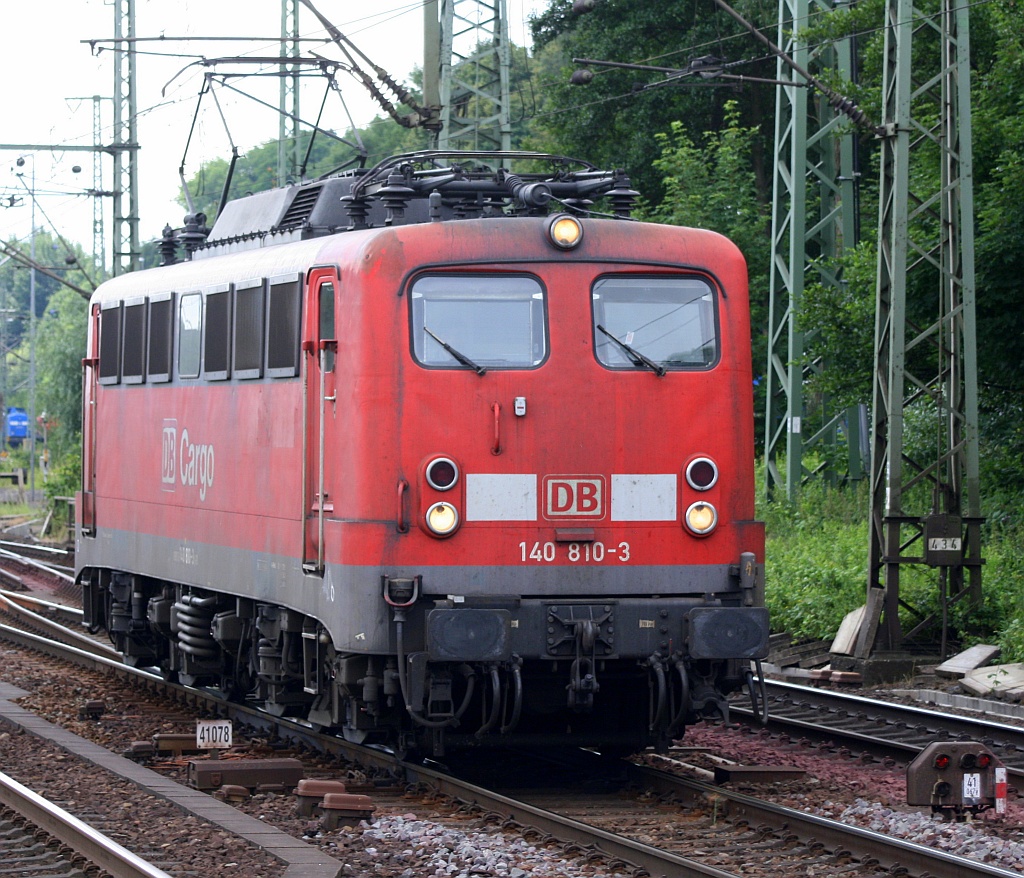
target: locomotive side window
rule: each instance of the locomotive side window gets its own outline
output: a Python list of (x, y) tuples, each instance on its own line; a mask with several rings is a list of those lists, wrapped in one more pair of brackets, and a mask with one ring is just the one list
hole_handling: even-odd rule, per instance
[(299, 371), (301, 291), (299, 277), (290, 276), (270, 279), (269, 309), (267, 331), (267, 374), (271, 377), (295, 377)]
[(233, 374), (237, 379), (257, 378), (262, 375), (263, 358), (264, 286), (262, 280), (236, 286), (233, 332)]
[(693, 277), (664, 277), (610, 276), (597, 279), (592, 291), (595, 354), (600, 363), (614, 369), (653, 369), (661, 374), (664, 370), (709, 368), (718, 359), (716, 293), (707, 281)]
[(449, 369), (482, 368), (534, 368), (545, 359), (547, 352), (545, 297), (543, 288), (537, 279), (525, 276), (464, 274), (460, 275), (429, 275), (418, 278), (413, 284), (410, 297), (411, 307), (413, 351), (415, 359), (424, 366)]
[(100, 337), (99, 352), (100, 356), (99, 373), (99, 384), (115, 384), (119, 382), (121, 360), (120, 356), (121, 334), (121, 303), (117, 303), (112, 306), (103, 308), (100, 317)]
[[(335, 323), (335, 316), (334, 285), (330, 283), (323, 283), (320, 288), (319, 305), (319, 339), (324, 340), (336, 340)], [(323, 372), (333, 372), (335, 368), (336, 352), (334, 348), (326, 348), (323, 353)]]
[(165, 382), (170, 380), (172, 352), (173, 314), (173, 294), (157, 299), (151, 300), (149, 306), (149, 317), (147, 350), (148, 356), (147, 375), (149, 382)]
[(202, 296), (198, 292), (181, 296), (179, 310), (179, 339), (178, 372), (180, 378), (197, 378), (200, 372), (202, 335)]
[(222, 380), (229, 377), (229, 340), (231, 312), (231, 303), (230, 288), (225, 286), (206, 293), (206, 308), (204, 328), (204, 351), (203, 374), (207, 380)]
[(138, 384), (144, 382), (146, 329), (146, 299), (124, 302), (123, 317), (122, 365), (122, 381), (127, 384)]

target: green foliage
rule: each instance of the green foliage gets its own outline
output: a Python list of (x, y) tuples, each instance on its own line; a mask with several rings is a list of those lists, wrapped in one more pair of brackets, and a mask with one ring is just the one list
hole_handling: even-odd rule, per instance
[[(48, 503), (52, 508), (62, 502), (58, 498), (74, 497), (75, 493), (81, 488), (82, 472), (82, 458), (80, 454), (67, 454), (49, 471), (45, 486), (45, 492)], [(80, 444), (81, 437), (80, 433), (76, 438)]]
[(645, 217), (657, 222), (708, 228), (729, 236), (744, 250), (752, 264), (752, 275), (764, 284), (769, 265), (763, 244), (769, 223), (764, 202), (758, 198), (756, 181), (752, 163), (758, 136), (757, 129), (741, 126), (738, 102), (730, 100), (725, 103), (723, 123), (719, 129), (692, 136), (681, 122), (673, 121), (668, 131), (655, 133), (654, 139), (661, 148), (661, 154), (652, 164), (661, 175), (665, 193), (664, 200)]
[[(79, 246), (45, 232), (36, 232), (34, 251), (38, 268), (35, 274), (36, 329), (35, 346), (35, 408), (37, 416), (46, 415), (47, 453), (54, 464), (65, 454), (78, 455), (76, 435), (81, 421), (81, 360), (85, 350), (87, 299), (81, 293), (63, 284), (62, 279), (88, 294), (103, 278), (103, 272)], [(21, 406), (30, 411), (32, 393), (30, 327), (31, 278), (29, 269), (21, 259), (15, 258), (0, 266), (0, 343), (5, 353), (0, 360), (0, 406)], [(15, 466), (29, 468), (27, 449), (21, 449), (3, 464), (6, 471)], [(31, 242), (7, 243), (25, 258), (31, 258)], [(36, 452), (40, 454), (45, 450), (40, 443)]]
[[(1009, 662), (1024, 661), (1024, 589), (1020, 586), (1024, 581), (1024, 554), (1020, 551), (1024, 542), (1024, 521), (997, 521), (986, 528), (983, 554), (985, 561), (982, 586), (984, 601), (980, 622), (973, 624), (968, 630), (976, 636), (971, 642), (993, 642), (993, 637), (1002, 649), (1002, 660)], [(1017, 496), (1017, 506), (1024, 502), (1024, 497)]]
[(45, 314), (38, 324), (36, 349), (37, 363), (36, 409), (39, 414), (45, 413), (47, 424), (47, 442), (53, 461), (69, 453), (76, 458), (81, 426), (82, 393), (81, 360), (85, 350), (88, 313), (88, 303), (70, 289), (62, 288), (52, 296)]
[[(82, 471), (82, 459), (80, 454), (68, 453), (62, 457), (57, 465), (50, 469), (45, 484), (46, 504), (48, 511), (52, 515), (50, 529), (47, 534), (49, 538), (65, 539), (74, 535), (66, 533), (69, 510), (69, 498), (73, 498), (81, 487)], [(81, 435), (74, 437), (80, 445)]]
[[(832, 639), (846, 614), (864, 603), (867, 583), (869, 496), (865, 481), (854, 487), (832, 488), (819, 481), (805, 485), (796, 503), (776, 502), (764, 503), (757, 513), (766, 521), (766, 601), (770, 611), (772, 630), (790, 632), (797, 639)], [(983, 535), (983, 606), (971, 607), (965, 599), (953, 605), (949, 618), (951, 646), (958, 648), (983, 642), (1000, 644), (1005, 661), (1024, 661), (1024, 551), (1024, 520), (995, 511)], [(907, 565), (901, 572), (900, 594), (907, 607), (901, 613), (901, 624), (906, 632), (928, 613), (941, 619), (939, 571), (919, 565)], [(1024, 507), (1024, 496), (1006, 494), (1001, 498), (1007, 507), (1016, 510)], [(938, 640), (938, 621), (926, 633)]]
[(805, 487), (797, 503), (772, 502), (758, 512), (765, 517), (767, 532), (766, 563), (766, 598), (773, 630), (789, 632), (795, 639), (832, 639), (845, 615), (864, 603), (867, 584), (867, 519), (868, 501), (866, 487), (835, 489), (817, 480)]
[(839, 284), (809, 283), (806, 287), (798, 320), (799, 327), (805, 334), (805, 365), (821, 360), (826, 368), (814, 372), (808, 383), (809, 391), (830, 395), (833, 408), (837, 410), (870, 401), (872, 392), (872, 372), (874, 365), (874, 333), (875, 291), (877, 252), (874, 242), (863, 242), (856, 247), (846, 251), (838, 266), (829, 266), (841, 280)]
[[(72, 244), (45, 231), (37, 231), (34, 242), (35, 260), (40, 269), (35, 272), (35, 317), (42, 318), (48, 310), (50, 299), (58, 290), (63, 289), (62, 279), (82, 289), (87, 295), (103, 280), (102, 272), (78, 244)], [(7, 350), (17, 349), (27, 337), (30, 324), (31, 274), (28, 263), (33, 250), (32, 241), (17, 241), (12, 239), (6, 242), (7, 248), (22, 257), (5, 260), (0, 268), (0, 344)], [(13, 390), (24, 378), (19, 375), (8, 375), (6, 369), (0, 373), (0, 392), (8, 398), (6, 405), (23, 404)], [(8, 362), (5, 367), (16, 369), (17, 357), (13, 362)]]
[[(708, 0), (698, 0), (692, 5), (644, 0), (603, 0), (586, 16), (571, 13), (571, 0), (553, 0), (546, 11), (531, 20), (535, 51), (536, 91), (542, 101), (533, 126), (534, 138), (549, 150), (583, 158), (605, 167), (624, 167), (636, 187), (654, 204), (662, 200), (662, 180), (654, 165), (661, 147), (653, 137), (679, 123), (696, 142), (703, 132), (724, 128), (726, 102), (738, 94), (733, 83), (690, 77), (667, 84), (664, 74), (593, 67), (594, 81), (583, 87), (570, 84), (570, 76), (577, 65), (574, 57), (684, 69), (693, 58), (712, 54), (731, 61), (748, 59), (753, 63), (733, 71), (755, 76), (774, 76), (774, 61), (764, 59), (761, 47), (748, 37), (734, 38), (741, 28)], [(751, 165), (762, 197), (769, 192), (774, 93), (771, 86), (744, 83), (739, 101), (741, 123), (760, 132)], [(775, 23), (778, 8), (761, 0), (741, 0), (734, 4), (759, 25)]]
[(705, 132), (696, 141), (680, 122), (672, 122), (669, 131), (655, 134), (655, 141), (661, 148), (661, 155), (652, 164), (662, 177), (666, 197), (659, 205), (637, 212), (640, 218), (665, 223), (706, 228), (728, 236), (747, 258), (750, 290), (752, 355), (755, 373), (767, 359), (767, 331), (769, 254), (765, 244), (770, 225), (768, 208), (759, 198), (753, 166), (759, 135), (755, 128), (741, 126), (738, 102), (728, 101), (724, 106), (723, 128)]

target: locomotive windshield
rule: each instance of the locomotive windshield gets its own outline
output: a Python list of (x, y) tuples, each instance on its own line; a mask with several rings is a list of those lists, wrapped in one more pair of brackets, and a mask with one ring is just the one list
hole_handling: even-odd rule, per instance
[(411, 290), (413, 350), (416, 360), (425, 366), (447, 368), (531, 368), (541, 363), (546, 355), (545, 305), (543, 288), (535, 278), (521, 276), (464, 275), (428, 275), (416, 280)]
[(592, 291), (595, 353), (600, 363), (611, 368), (652, 369), (660, 374), (665, 370), (707, 368), (717, 360), (718, 350), (714, 290), (704, 279), (689, 277), (659, 277), (613, 276), (597, 279)]

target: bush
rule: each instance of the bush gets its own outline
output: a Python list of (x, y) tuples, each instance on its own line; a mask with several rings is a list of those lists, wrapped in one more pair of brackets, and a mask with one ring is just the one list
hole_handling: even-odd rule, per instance
[(766, 563), (766, 598), (773, 630), (789, 632), (795, 639), (831, 639), (836, 633), (845, 615), (865, 602), (867, 554), (867, 495), (865, 487), (832, 488), (819, 481), (804, 487), (797, 503), (773, 502), (763, 508), (767, 532)]
[[(766, 602), (770, 610), (772, 631), (789, 633), (796, 639), (832, 639), (846, 614), (864, 603), (867, 585), (869, 500), (866, 483), (836, 488), (819, 481), (804, 486), (797, 502), (764, 503), (758, 514), (766, 521)], [(1024, 497), (1001, 494), (999, 508), (991, 508), (983, 537), (982, 607), (971, 607), (965, 599), (951, 607), (949, 617), (951, 649), (983, 642), (1000, 644), (1005, 661), (1024, 661), (1024, 521), (1016, 510), (1024, 507)], [(922, 565), (906, 565), (900, 572), (900, 598), (919, 613), (941, 619), (937, 571)], [(921, 617), (907, 612), (901, 619), (905, 631), (917, 624)]]

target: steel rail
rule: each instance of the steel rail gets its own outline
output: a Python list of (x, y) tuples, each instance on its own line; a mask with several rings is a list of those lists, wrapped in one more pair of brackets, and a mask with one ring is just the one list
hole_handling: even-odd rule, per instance
[[(967, 735), (993, 748), (993, 752), (1003, 760), (1012, 776), (1024, 779), (1024, 728), (979, 717), (944, 714), (934, 709), (874, 700), (849, 693), (822, 690), (776, 681), (766, 681), (769, 693), (774, 691), (793, 702), (812, 706), (825, 713), (810, 719), (769, 711), (769, 725), (779, 725), (798, 730), (809, 738), (847, 740), (875, 755), (911, 759), (923, 749), (922, 745), (900, 738), (909, 735), (907, 726), (914, 723), (926, 728), (928, 741), (941, 740), (941, 734), (955, 740)], [(753, 710), (741, 704), (730, 704), (730, 713), (751, 720), (755, 719)], [(1011, 761), (1014, 749), (1021, 757), (1016, 766)], [(848, 728), (847, 724), (856, 724), (860, 728)], [(871, 725), (869, 732), (864, 730), (865, 725)]]
[(40, 609), (47, 610), (65, 618), (72, 623), (83, 624), (83, 611), (79, 608), (46, 600), (29, 594), (0, 589), (0, 596), (24, 606), (33, 606)]
[(849, 852), (860, 859), (873, 859), (897, 875), (900, 868), (919, 874), (942, 878), (1020, 878), (1020, 873), (981, 863), (929, 847), (753, 798), (717, 785), (682, 778), (644, 766), (631, 765), (629, 771), (636, 781), (659, 792), (684, 796), (689, 799), (711, 796), (727, 800), (729, 816), (743, 815), (753, 822), (762, 822), (772, 826), (785, 825), (802, 840), (815, 839), (827, 846)]
[[(260, 724), (272, 723), (298, 739), (333, 752), (344, 752), (352, 758), (404, 774), (407, 783), (425, 784), (446, 795), (499, 816), (503, 823), (521, 830), (529, 826), (585, 853), (644, 870), (651, 875), (677, 875), (686, 878), (734, 878), (731, 874), (490, 791), (419, 763), (399, 762), (391, 751), (371, 749), (321, 734), (304, 722), (269, 716), (250, 707), (227, 702), (211, 694), (170, 683), (149, 671), (132, 667), (59, 644), (49, 645), (53, 654), (69, 652), (81, 663), (99, 664), (149, 683), (157, 683), (190, 699), (201, 700), (220, 713), (234, 712)], [(937, 878), (1011, 878), (1020, 874), (983, 864), (920, 845), (762, 801), (718, 786), (682, 778), (642, 766), (630, 765), (626, 768), (643, 786), (689, 799), (711, 795), (728, 800), (731, 815), (746, 815), (753, 821), (789, 829), (804, 840), (814, 839), (866, 859), (874, 859), (894, 869), (902, 868)], [(0, 625), (0, 636), (19, 635), (14, 638), (36, 648), (47, 646), (45, 639)], [(861, 699), (873, 707), (879, 703)]]
[(876, 716), (886, 717), (902, 714), (902, 719), (910, 715), (935, 725), (947, 721), (950, 728), (954, 726), (975, 726), (989, 732), (993, 729), (1024, 739), (1024, 728), (1010, 725), (979, 717), (961, 716), (951, 716), (947, 718), (942, 714), (937, 714), (934, 706), (924, 707), (881, 701), (847, 692), (816, 688), (774, 680), (764, 680), (770, 694), (774, 691), (811, 703), (827, 705), (840, 705), (849, 712), (870, 712)]
[(421, 765), (402, 763), (402, 768), (410, 782), (422, 783), (435, 790), (500, 818), (503, 826), (514, 827), (518, 832), (532, 827), (564, 845), (569, 845), (615, 863), (642, 869), (653, 876), (673, 875), (682, 878), (736, 878), (735, 874), (632, 840), (502, 795)]
[(5, 592), (0, 592), (0, 606), (6, 606), (10, 611), (29, 619), (32, 623), (58, 635), (71, 640), (82, 650), (102, 658), (120, 662), (122, 657), (114, 649), (68, 628), (60, 623), (47, 618), (23, 606), (19, 601), (20, 595), (15, 595)]
[(3, 773), (0, 773), (0, 802), (20, 814), (30, 823), (62, 842), (104, 872), (116, 878), (172, 878), (168, 873), (155, 867), (75, 817)]
[(11, 561), (29, 566), (61, 579), (67, 583), (74, 583), (76, 578), (53, 566), (29, 557), (0, 548), (0, 557), (4, 558)]

